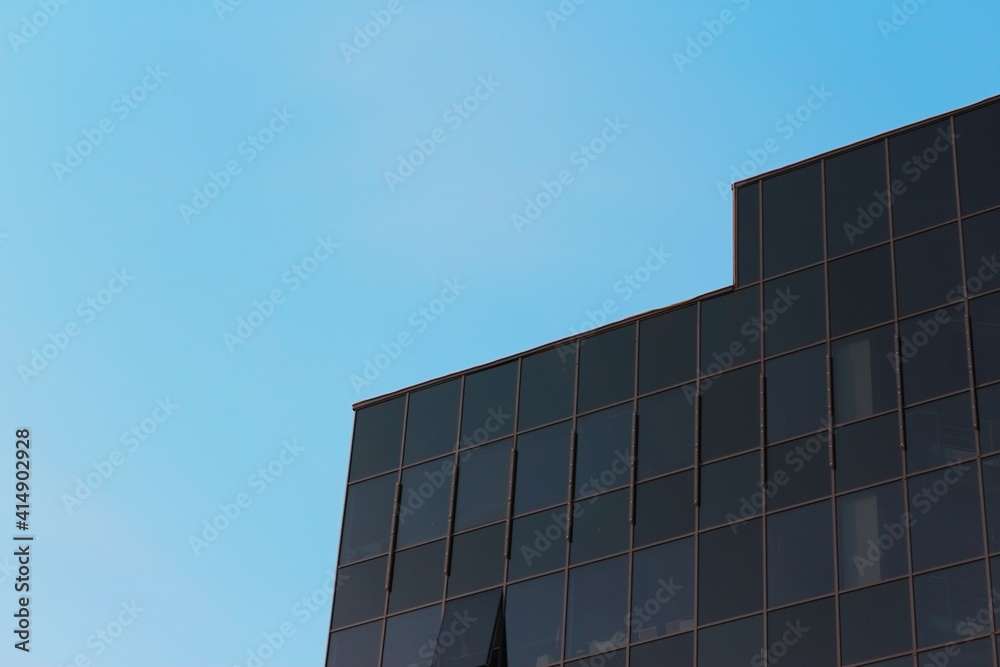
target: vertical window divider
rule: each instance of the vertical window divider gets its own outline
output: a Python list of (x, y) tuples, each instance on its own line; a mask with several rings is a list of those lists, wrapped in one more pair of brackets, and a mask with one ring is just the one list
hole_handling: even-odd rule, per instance
[(461, 455), (456, 455), (456, 462), (453, 471), (451, 486), (451, 495), (449, 507), (445, 561), (445, 568), (444, 572), (446, 576), (450, 576), (450, 569), (454, 538), (453, 536), (454, 528), (455, 513), (457, 502), (457, 495), (458, 481), (460, 474), (459, 463), (461, 459)]
[(396, 485), (393, 509), (393, 514), (390, 531), (390, 538), (385, 587), (386, 592), (391, 591), (391, 585), (394, 565), (397, 537), (397, 532), (402, 494), (401, 475)]
[(633, 406), (632, 422), (630, 464), (630, 483), (629, 506), (629, 520), (631, 525), (635, 525), (636, 506), (636, 486), (638, 443), (638, 434), (639, 422), (637, 409), (637, 404)]
[(513, 508), (516, 480), (516, 473), (518, 456), (518, 452), (515, 444), (511, 449), (510, 472), (508, 498), (506, 534), (504, 553), (505, 560), (509, 560), (510, 556), (512, 535)]
[(569, 501), (567, 506), (568, 510), (567, 515), (566, 542), (572, 542), (574, 503), (574, 482), (577, 452), (578, 432), (574, 422), (574, 428), (572, 433), (570, 459), (570, 466), (568, 487)]

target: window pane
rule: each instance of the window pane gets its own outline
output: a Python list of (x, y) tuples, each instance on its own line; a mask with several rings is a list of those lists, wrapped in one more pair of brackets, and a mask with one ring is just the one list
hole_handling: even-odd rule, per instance
[(703, 461), (709, 460), (760, 446), (760, 366), (755, 365), (702, 380), (701, 417), (701, 456)]
[(607, 651), (624, 645), (628, 634), (625, 620), (627, 612), (628, 578), (628, 556), (621, 556), (570, 570), (569, 587), (566, 658), (570, 659)]
[(797, 606), (768, 612), (768, 660), (762, 664), (780, 664), (784, 667), (837, 667), (836, 650), (837, 646), (834, 599), (832, 597)]
[(510, 557), (508, 568), (508, 580), (518, 579), (546, 572), (566, 565), (566, 528), (568, 519), (567, 510), (563, 507), (556, 510), (550, 510), (514, 520), (513, 524)]
[(972, 418), (972, 408), (969, 394), (961, 394), (905, 410), (907, 469), (911, 473), (949, 463), (953, 463), (976, 456), (975, 434)]
[(821, 166), (819, 161), (763, 181), (763, 249), (765, 278), (823, 260), (823, 247)]
[(975, 641), (951, 646), (926, 652), (919, 654), (919, 665), (941, 665), (946, 664), (950, 667), (992, 667), (993, 662), (991, 642), (988, 638)]
[(400, 396), (356, 411), (349, 480), (353, 481), (398, 467), (402, 440), (405, 397)]
[[(827, 431), (816, 435), (768, 448), (766, 452), (767, 460), (766, 464), (767, 478), (764, 489), (766, 493), (768, 510), (778, 509), (831, 494), (831, 479), (829, 463), (829, 435)], [(751, 500), (751, 504), (757, 499), (756, 495)]]
[(626, 489), (618, 492), (592, 497), (588, 500), (578, 501), (574, 506), (574, 517), (571, 550), (571, 565), (629, 549), (630, 535), (629, 510), (630, 491)]
[(493, 663), (490, 659), (498, 637), (496, 630), (501, 607), (501, 591), (497, 589), (461, 599), (449, 601), (446, 605), (439, 632), (436, 639), (434, 667), (480, 667)]
[(760, 320), (759, 287), (750, 287), (707, 300), (701, 303), (701, 370), (706, 375), (716, 374), (735, 365), (758, 359), (760, 355)]
[(392, 518), (395, 496), (397, 475), (395, 473), (348, 486), (340, 552), (340, 563), (345, 564), (368, 557), (388, 552), (392, 525)]
[(759, 256), (760, 240), (759, 184), (755, 183), (740, 188), (736, 190), (737, 206), (737, 236), (738, 265), (737, 285), (742, 285), (760, 280), (760, 260)]
[(827, 364), (826, 347), (821, 345), (766, 362), (767, 440), (771, 442), (818, 430), (827, 424), (827, 384), (826, 374)]
[(434, 651), (434, 644), (441, 622), (441, 609), (440, 604), (427, 608), (388, 618), (381, 667), (429, 667)]
[[(990, 603), (988, 599), (985, 564), (979, 561), (915, 577), (914, 583), (917, 641), (918, 647), (922, 648), (983, 634), (989, 633), (989, 615)], [(977, 628), (976, 615), (981, 614), (982, 625)]]
[(819, 266), (765, 283), (763, 324), (765, 328), (765, 355), (772, 355), (818, 341), (826, 337), (826, 293), (823, 267)]
[(911, 626), (909, 584), (906, 579), (865, 589), (843, 595), (840, 600), (841, 644), (841, 659), (844, 665), (906, 651), (912, 650), (912, 630)]
[[(973, 351), (975, 366), (976, 383), (983, 383), (1000, 379), (1000, 292), (970, 301), (970, 313), (972, 325)], [(1000, 220), (997, 220), (997, 228), (1000, 229)]]
[(930, 473), (910, 479), (908, 490), (910, 501), (910, 512), (913, 517), (911, 536), (914, 569), (918, 571), (981, 555), (984, 551), (980, 507), (978, 475), (975, 464), (959, 464), (945, 470)]
[(513, 414), (514, 410), (517, 376), (517, 361), (466, 376), (462, 412), (461, 446), (465, 447), (474, 445), (513, 433), (514, 429)]
[(335, 596), (332, 620), (332, 627), (337, 628), (381, 616), (383, 612), (385, 600), (385, 587), (387, 568), (387, 557), (382, 557), (351, 566), (340, 568), (338, 572), (338, 583)]
[(889, 237), (888, 212), (889, 195), (886, 179), (885, 141), (879, 141), (826, 160), (825, 164), (828, 256), (833, 257), (883, 241)]
[(831, 504), (826, 501), (772, 515), (767, 518), (767, 536), (768, 602), (769, 606), (781, 605), (834, 591), (833, 538)]
[(631, 633), (633, 642), (674, 634), (693, 629), (694, 625), (694, 538), (688, 538), (636, 552), (634, 557), (632, 577), (632, 600)]
[(989, 549), (992, 552), (1000, 551), (1000, 457), (990, 457), (982, 459), (983, 473), (983, 478)]
[(899, 315), (905, 315), (957, 300), (962, 297), (961, 285), (963, 284), (959, 250), (958, 226), (952, 224), (895, 242), (895, 255)]
[(392, 589), (389, 595), (389, 613), (395, 612), (442, 600), (443, 595), (444, 574), (445, 540), (441, 540), (430, 544), (398, 552), (395, 558), (392, 577)]
[(994, 103), (955, 117), (955, 128), (957, 137), (959, 185), (963, 213), (967, 214), (1000, 204), (1000, 193), (996, 186), (1000, 179), (1000, 104)]
[(989, 452), (1000, 451), (1000, 384), (977, 389), (977, 404), (979, 417), (980, 445), (981, 449), (984, 454)]
[(693, 667), (693, 632), (683, 635), (633, 646), (630, 652), (630, 667)]
[(760, 655), (763, 641), (763, 619), (760, 615), (703, 629), (698, 632), (698, 667), (732, 667), (736, 665), (755, 665), (753, 658)]
[(570, 449), (572, 434), (572, 422), (564, 422), (519, 436), (516, 445), (518, 453), (515, 481), (515, 494), (514, 507), (515, 515), (567, 501)]
[(1000, 282), (997, 278), (1000, 268), (996, 256), (1000, 251), (1000, 209), (965, 219), (962, 223), (965, 253), (966, 277), (966, 287), (970, 296), (996, 288)]
[(694, 473), (689, 471), (638, 485), (636, 495), (635, 545), (640, 546), (693, 532), (695, 508), (693, 497), (694, 489), (693, 485)]
[(448, 596), (455, 596), (502, 583), (505, 563), (504, 555), (506, 532), (506, 524), (498, 524), (486, 528), (461, 534), (454, 536), (450, 573), (448, 581)]
[(559, 661), (562, 654), (562, 636), (564, 597), (564, 577), (563, 572), (510, 586), (507, 590), (505, 612), (507, 660), (508, 667), (542, 667)]
[(383, 622), (380, 621), (331, 634), (326, 667), (379, 667), (379, 649), (381, 641), (382, 627)]
[(508, 439), (497, 443), (467, 450), (459, 458), (458, 494), (455, 510), (455, 530), (461, 530), (506, 518), (509, 487), (512, 441)]
[(762, 521), (757, 519), (731, 527), (723, 528), (699, 535), (699, 610), (699, 623), (703, 624), (752, 612), (761, 609), (763, 605), (763, 594)]
[(935, 124), (916, 129), (890, 139), (889, 144), (892, 188), (896, 196), (893, 202), (893, 229), (897, 236), (952, 219), (956, 217), (956, 206), (950, 121), (946, 120)]
[(406, 433), (404, 449), (404, 464), (413, 463), (454, 451), (457, 441), (459, 396), (461, 387), (461, 381), (457, 379), (411, 393), (407, 412)]
[(901, 476), (902, 472), (902, 463), (898, 417), (895, 412), (884, 416), (836, 429), (835, 434), (836, 491), (844, 491)]
[(636, 334), (634, 324), (583, 339), (580, 344), (580, 374), (578, 410), (585, 411), (607, 405), (632, 397), (634, 393), (635, 356)]
[(952, 317), (945, 309), (900, 322), (900, 342), (902, 354), (902, 376), (904, 401), (907, 405), (967, 387), (969, 383), (967, 345), (964, 318)]
[(577, 424), (577, 443), (575, 477), (575, 496), (579, 498), (622, 486), (629, 483), (631, 468), (632, 404), (627, 404), (579, 418)]
[(693, 379), (696, 375), (697, 361), (697, 306), (688, 306), (640, 322), (639, 359), (639, 393), (642, 394)]
[(876, 583), (905, 573), (908, 569), (905, 538), (906, 534), (902, 483), (897, 482), (837, 498), (837, 510), (840, 583), (841, 589)]
[(576, 343), (567, 343), (555, 349), (529, 356), (522, 360), (521, 381), (519, 401), (518, 428), (525, 429), (569, 416), (573, 411), (575, 381)]
[(883, 245), (878, 247), (829, 263), (829, 281), (831, 330), (833, 335), (848, 333), (892, 319), (894, 310), (893, 301), (892, 269), (890, 245)]
[(639, 480), (691, 466), (694, 462), (695, 418), (693, 384), (650, 396), (638, 402), (639, 425), (638, 430), (637, 475)]
[(760, 454), (752, 453), (703, 466), (701, 471), (699, 528), (707, 528), (724, 523), (734, 524), (741, 520), (757, 514), (761, 508), (761, 492), (759, 488), (761, 474), (760, 465)]
[(834, 341), (832, 345), (833, 371), (834, 411), (836, 424), (851, 421), (898, 407), (898, 396), (895, 366), (895, 336), (893, 325), (884, 327)]
[(404, 470), (402, 474), (402, 493), (399, 514), (397, 534), (397, 548), (403, 548), (417, 543), (444, 536), (446, 531), (450, 502), (452, 478), (454, 471), (454, 462), (452, 457), (446, 457)]

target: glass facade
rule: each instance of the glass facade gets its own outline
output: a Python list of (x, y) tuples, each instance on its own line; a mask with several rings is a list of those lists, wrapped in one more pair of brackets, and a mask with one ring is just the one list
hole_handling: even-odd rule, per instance
[(994, 100), (736, 185), (736, 286), (713, 294), (612, 325), (579, 337), (357, 406), (327, 667), (571, 667), (850, 666), (997, 665), (1000, 576), (1000, 259), (1000, 101)]

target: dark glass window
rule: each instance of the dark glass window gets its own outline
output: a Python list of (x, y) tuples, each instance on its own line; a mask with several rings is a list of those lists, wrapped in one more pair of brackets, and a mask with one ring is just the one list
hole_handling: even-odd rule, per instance
[(837, 511), (840, 583), (841, 589), (876, 583), (905, 573), (908, 569), (906, 549), (906, 523), (902, 484), (897, 482), (847, 495), (837, 499)]
[(640, 322), (639, 345), (639, 373), (638, 388), (640, 394), (694, 379), (697, 367), (697, 306), (687, 306)]
[(765, 278), (823, 260), (822, 188), (820, 163), (816, 162), (777, 176), (763, 180), (763, 260)]
[(356, 411), (349, 480), (352, 481), (383, 472), (398, 466), (402, 442), (403, 420), (405, 397), (394, 398)]
[(953, 164), (954, 154), (949, 121), (944, 121), (913, 130), (889, 139), (891, 181), (894, 195), (893, 204), (893, 228), (896, 236), (911, 232), (956, 218), (956, 202)]
[(889, 203), (891, 196), (886, 180), (885, 144), (882, 140), (826, 160), (825, 164), (828, 256), (833, 257), (886, 240), (889, 236)]
[(736, 190), (737, 206), (737, 234), (738, 266), (737, 284), (742, 285), (757, 281), (760, 277), (760, 237), (759, 184), (755, 183), (740, 188)]
[(700, 366), (704, 375), (714, 375), (733, 366), (758, 359), (760, 355), (761, 323), (760, 319), (759, 288), (755, 286), (703, 301), (701, 305), (701, 355)]
[(760, 455), (756, 452), (703, 466), (701, 470), (699, 528), (707, 528), (724, 523), (732, 525), (743, 519), (756, 515), (762, 507), (762, 493), (760, 489)]
[(767, 559), (768, 605), (781, 605), (828, 593), (834, 590), (833, 537), (831, 503), (825, 501), (773, 515), (767, 517)]
[(815, 435), (768, 448), (766, 452), (766, 468), (767, 478), (764, 489), (769, 510), (778, 509), (831, 494), (831, 485), (829, 459), (829, 435), (827, 431)]
[(526, 429), (572, 415), (574, 398), (576, 355), (576, 343), (567, 343), (554, 349), (525, 357), (522, 361), (518, 419), (518, 429)]
[(434, 606), (391, 617), (387, 622), (381, 667), (411, 667), (415, 664), (421, 667), (428, 667), (434, 654), (435, 641), (441, 621), (441, 605)]
[(348, 486), (340, 552), (340, 563), (345, 564), (368, 557), (388, 552), (390, 539), (393, 509), (395, 498), (397, 474), (387, 475)]
[(629, 484), (631, 468), (632, 404), (626, 404), (579, 418), (577, 422), (577, 444), (574, 488), (577, 499)]
[(688, 538), (635, 552), (632, 575), (632, 600), (631, 633), (633, 643), (665, 635), (671, 635), (690, 630), (694, 628), (694, 538)]
[(404, 453), (404, 464), (413, 463), (454, 451), (457, 441), (459, 400), (461, 388), (461, 381), (457, 379), (411, 393), (407, 413)]
[(699, 622), (703, 624), (752, 612), (761, 609), (763, 605), (763, 592), (762, 523), (759, 518), (731, 527), (726, 527), (699, 535), (699, 566), (698, 570), (699, 588)]
[(893, 325), (883, 327), (834, 341), (832, 345), (832, 361), (835, 423), (843, 423), (898, 407), (898, 397), (895, 364), (895, 335)]
[(991, 642), (988, 638), (975, 641), (954, 645), (918, 654), (919, 665), (946, 665), (950, 667), (974, 667), (991, 666), (993, 662)]
[(984, 551), (977, 470), (975, 464), (958, 464), (947, 469), (925, 474), (909, 480), (910, 513), (912, 517), (911, 538), (914, 570), (918, 571), (981, 555)]
[(448, 583), (448, 596), (455, 596), (502, 583), (505, 564), (504, 553), (506, 533), (505, 524), (498, 524), (490, 527), (455, 535), (453, 539), (451, 562)]
[(959, 184), (963, 215), (1000, 204), (1000, 190), (996, 187), (1000, 179), (1000, 104), (994, 103), (955, 117), (955, 130), (957, 142)]
[(836, 336), (868, 327), (892, 319), (894, 310), (891, 254), (889, 245), (883, 245), (829, 263), (830, 318), (832, 334)]
[(574, 516), (571, 549), (571, 565), (629, 549), (630, 535), (629, 512), (630, 492), (627, 488), (623, 490), (579, 501), (574, 506)]
[(952, 463), (976, 456), (975, 432), (973, 428), (972, 408), (969, 394), (962, 394), (910, 408), (905, 411), (907, 470), (911, 473), (948, 463)]
[(818, 266), (765, 283), (763, 322), (765, 334), (765, 355), (772, 355), (803, 346), (826, 337), (826, 293), (823, 266)]
[(756, 664), (753, 656), (760, 656), (763, 636), (763, 618), (759, 615), (703, 629), (698, 632), (698, 667), (732, 667), (736, 665)]
[(326, 667), (379, 667), (379, 651), (383, 623), (379, 621), (331, 634)]
[(395, 612), (442, 600), (443, 595), (444, 577), (445, 540), (398, 552), (395, 557), (392, 576), (392, 588), (389, 595), (389, 613)]
[(993, 552), (1000, 551), (1000, 457), (990, 457), (982, 459), (985, 506), (986, 513), (989, 550)]
[(466, 376), (462, 410), (461, 447), (471, 446), (513, 433), (514, 429), (513, 415), (514, 411), (517, 377), (517, 362), (515, 361)]
[[(922, 648), (984, 634), (989, 632), (989, 615), (990, 603), (988, 599), (985, 563), (978, 561), (914, 577), (917, 646)], [(976, 616), (982, 612), (981, 624), (976, 624)]]
[(626, 622), (628, 587), (628, 556), (621, 556), (570, 570), (566, 640), (566, 658), (570, 659), (607, 651), (624, 645), (628, 635)]
[(433, 667), (480, 667), (491, 664), (497, 664), (495, 649), (499, 649), (498, 621), (501, 608), (501, 591), (498, 589), (447, 602), (435, 644)]
[(909, 656), (869, 664), (865, 667), (913, 667), (913, 658)]
[[(976, 380), (978, 384), (1000, 379), (1000, 292), (969, 301), (973, 343), (973, 352)], [(1000, 230), (1000, 220), (996, 225)]]
[(942, 310), (902, 321), (900, 327), (901, 369), (904, 401), (907, 405), (967, 387), (969, 383), (967, 345), (964, 319), (948, 310)]
[(693, 663), (693, 632), (683, 635), (633, 646), (630, 652), (630, 667), (691, 667)]
[(694, 462), (694, 444), (695, 434), (694, 385), (686, 386), (649, 396), (638, 401), (638, 431), (637, 476), (640, 480), (691, 466)]
[(907, 579), (861, 590), (843, 595), (840, 600), (841, 657), (842, 663), (849, 664), (911, 650), (913, 641), (911, 623), (909, 585)]
[(981, 451), (985, 454), (989, 452), (1000, 451), (1000, 384), (977, 389), (977, 403), (979, 418), (979, 430)]
[(382, 616), (385, 599), (385, 586), (387, 566), (387, 557), (382, 557), (339, 569), (338, 574), (338, 584), (333, 608), (332, 627), (337, 628)]
[(500, 442), (464, 451), (459, 458), (458, 486), (455, 510), (455, 530), (461, 530), (503, 519), (507, 516), (512, 441), (508, 439)]
[(760, 446), (760, 366), (755, 365), (703, 380), (701, 387), (701, 459), (705, 461)]
[(614, 403), (632, 397), (634, 393), (636, 331), (634, 325), (628, 325), (583, 339), (580, 344), (580, 370), (578, 410), (586, 411)]
[(637, 485), (636, 500), (635, 545), (640, 546), (694, 532), (694, 472), (688, 471)]
[(840, 428), (835, 430), (836, 491), (845, 491), (901, 476), (902, 472), (899, 426), (897, 414), (893, 413)]
[(554, 510), (549, 510), (517, 519), (513, 522), (510, 557), (508, 568), (508, 580), (514, 580), (546, 572), (566, 565), (566, 529), (569, 515), (564, 507)]
[(825, 344), (765, 362), (766, 383), (767, 441), (773, 442), (820, 429), (827, 424), (827, 360)]
[(562, 655), (562, 635), (564, 600), (564, 574), (558, 573), (511, 586), (507, 588), (505, 617), (506, 627), (507, 667), (542, 667), (559, 661)]
[(402, 474), (402, 492), (399, 513), (397, 535), (397, 548), (401, 548), (446, 535), (454, 464), (452, 457), (446, 457), (404, 470)]
[(836, 650), (837, 643), (834, 601), (832, 597), (768, 613), (768, 629), (767, 660), (757, 664), (780, 664), (786, 667), (837, 667)]
[(996, 256), (1000, 251), (1000, 209), (965, 219), (962, 223), (964, 242), (966, 274), (966, 287), (969, 297), (999, 287), (998, 272), (1000, 268)]
[(960, 259), (958, 229), (956, 223), (897, 241), (895, 249), (895, 262), (898, 309), (901, 316), (927, 309), (957, 300), (962, 297), (962, 271)]
[(564, 422), (519, 436), (517, 442), (517, 467), (515, 482), (514, 513), (519, 514), (566, 501), (568, 493), (570, 448), (572, 435), (572, 422)]

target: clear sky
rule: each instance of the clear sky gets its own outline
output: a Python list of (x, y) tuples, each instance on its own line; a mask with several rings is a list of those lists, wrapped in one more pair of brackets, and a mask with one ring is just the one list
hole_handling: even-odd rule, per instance
[[(279, 645), (261, 665), (320, 666), (329, 620), (328, 575), (336, 560), (354, 402), (569, 336), (590, 321), (612, 320), (684, 300), (731, 283), (731, 182), (998, 94), (997, 2), (722, 0), (692, 3), (543, 0), (528, 2), (178, 0), (160, 3), (52, 0), (9, 0), (0, 11), (0, 517), (0, 664), (246, 667), (268, 634)], [(15, 428), (30, 428), (31, 653), (14, 650)], [(666, 257), (644, 284), (632, 276), (652, 256)]]

